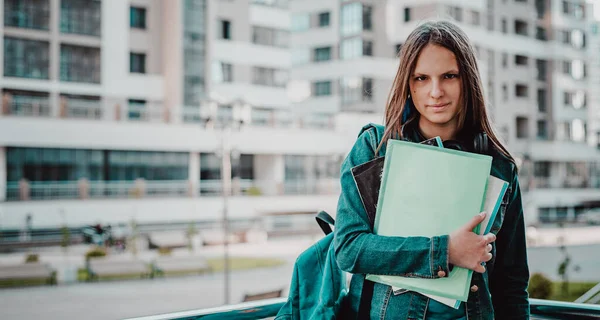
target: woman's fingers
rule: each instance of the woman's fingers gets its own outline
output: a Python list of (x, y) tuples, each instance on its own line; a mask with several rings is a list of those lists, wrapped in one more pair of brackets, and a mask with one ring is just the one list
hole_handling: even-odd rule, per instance
[(492, 245), (490, 244), (488, 244), (486, 250), (486, 252), (491, 252), (492, 250)]

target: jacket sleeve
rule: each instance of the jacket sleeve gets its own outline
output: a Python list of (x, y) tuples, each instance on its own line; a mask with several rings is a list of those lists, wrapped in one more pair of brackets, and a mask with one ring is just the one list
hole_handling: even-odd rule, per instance
[(513, 170), (512, 194), (507, 207), (501, 229), (498, 233), (496, 242), (497, 254), (493, 272), (490, 281), (490, 287), (496, 319), (529, 319), (530, 309), (527, 289), (529, 280), (529, 274), (526, 245), (526, 239), (521, 194), (516, 170)]
[(341, 192), (337, 209), (334, 242), (336, 259), (341, 269), (350, 273), (365, 274), (390, 275), (425, 278), (439, 278), (439, 275), (448, 275), (448, 235), (433, 237), (391, 237), (374, 235), (367, 214), (362, 204), (351, 170), (355, 166), (373, 159), (376, 146), (374, 129), (369, 129), (361, 134), (341, 166)]

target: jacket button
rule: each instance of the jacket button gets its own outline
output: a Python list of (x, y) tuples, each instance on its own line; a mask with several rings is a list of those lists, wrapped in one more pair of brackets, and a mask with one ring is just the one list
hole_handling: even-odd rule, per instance
[(478, 291), (478, 287), (477, 285), (473, 285), (470, 289), (471, 292), (476, 292)]
[(438, 276), (438, 277), (442, 278), (446, 276), (446, 275), (445, 271), (440, 270), (440, 272), (439, 270), (437, 274)]

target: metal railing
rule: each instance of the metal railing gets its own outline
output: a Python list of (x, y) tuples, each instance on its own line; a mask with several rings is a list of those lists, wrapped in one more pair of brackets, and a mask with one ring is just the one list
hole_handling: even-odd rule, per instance
[(100, 100), (96, 101), (88, 100), (68, 99), (66, 105), (66, 118), (89, 119), (93, 119), (95, 120), (102, 119), (102, 104)]
[[(195, 186), (187, 180), (147, 180), (139, 179), (135, 181), (90, 181), (83, 179), (76, 181), (34, 181), (8, 182), (6, 188), (6, 197), (8, 201), (86, 199), (117, 198), (185, 197), (202, 196), (220, 196), (222, 192), (222, 180), (201, 180)], [(290, 195), (329, 195), (339, 193), (339, 186), (338, 179), (300, 180), (286, 181), (280, 184), (267, 180), (245, 180), (233, 179), (232, 184), (232, 194), (242, 196), (267, 196)]]
[[(51, 113), (50, 101), (48, 97), (22, 96), (15, 96), (10, 99), (7, 105), (2, 105), (1, 109), (3, 114), (8, 115), (24, 116), (35, 117), (49, 117)], [(3, 101), (2, 103), (7, 103)]]
[[(218, 319), (266, 319), (275, 317), (281, 308), (286, 303), (286, 298), (278, 298), (274, 299), (268, 299), (252, 302), (229, 305), (214, 308), (210, 308), (143, 317), (127, 319), (130, 320), (168, 320), (201, 319), (205, 318)], [(532, 319), (591, 319), (600, 317), (600, 306), (587, 304), (564, 302), (549, 300), (530, 299), (530, 310)]]

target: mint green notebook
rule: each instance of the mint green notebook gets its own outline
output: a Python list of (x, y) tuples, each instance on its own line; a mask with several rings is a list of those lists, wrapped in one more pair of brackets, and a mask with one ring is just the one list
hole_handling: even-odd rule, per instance
[[(404, 237), (417, 236), (429, 237), (449, 234), (462, 226), (482, 210), (493, 157), (397, 140), (389, 140), (388, 142), (374, 228), (376, 234), (387, 236), (400, 236)], [(393, 276), (367, 275), (368, 280), (420, 292), (463, 301), (467, 300), (472, 271), (467, 269), (455, 267), (448, 277), (434, 280)], [(437, 271), (437, 266), (433, 266), (433, 272)]]

